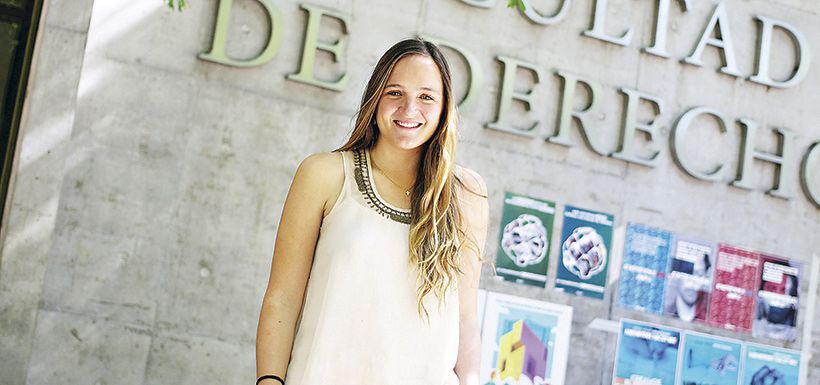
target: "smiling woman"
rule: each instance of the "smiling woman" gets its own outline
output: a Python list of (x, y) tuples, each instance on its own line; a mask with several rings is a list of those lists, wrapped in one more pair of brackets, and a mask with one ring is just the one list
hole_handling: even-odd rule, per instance
[(486, 187), (479, 175), (455, 163), (458, 121), (449, 67), (436, 45), (416, 38), (395, 43), (380, 59), (366, 87), (351, 136), (345, 145), (333, 152), (311, 155), (299, 166), (286, 200), (275, 244), (270, 278), (262, 307), (257, 334), (257, 383), (310, 385), (319, 384), (424, 384), (447, 385), (478, 384), (479, 334), (476, 308), (481, 256), (488, 222)]

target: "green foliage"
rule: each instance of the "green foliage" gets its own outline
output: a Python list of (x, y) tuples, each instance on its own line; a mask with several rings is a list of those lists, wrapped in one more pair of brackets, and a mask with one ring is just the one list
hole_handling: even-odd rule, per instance
[(177, 10), (180, 11), (185, 8), (186, 4), (185, 0), (167, 0), (168, 6), (171, 10), (175, 9), (175, 4)]
[(520, 11), (523, 12), (525, 11), (525, 7), (524, 0), (508, 0), (508, 3), (507, 7), (509, 8), (513, 8), (517, 6)]

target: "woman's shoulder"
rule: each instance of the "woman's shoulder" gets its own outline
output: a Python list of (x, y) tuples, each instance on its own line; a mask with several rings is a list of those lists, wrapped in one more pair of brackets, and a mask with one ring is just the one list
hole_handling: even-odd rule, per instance
[(453, 173), (457, 180), (463, 188), (458, 190), (462, 191), (461, 195), (463, 199), (487, 198), (487, 189), (486, 184), (481, 176), (476, 171), (460, 165), (455, 165)]
[(297, 171), (298, 178), (304, 183), (317, 192), (320, 192), (326, 200), (329, 200), (339, 193), (344, 182), (344, 164), (341, 152), (322, 152), (312, 154), (303, 159), (300, 164)]
[(339, 168), (339, 171), (343, 171), (342, 167), (343, 163), (342, 154), (341, 152), (318, 152), (310, 155), (303, 159), (299, 167), (312, 171), (324, 172), (329, 171), (333, 168)]

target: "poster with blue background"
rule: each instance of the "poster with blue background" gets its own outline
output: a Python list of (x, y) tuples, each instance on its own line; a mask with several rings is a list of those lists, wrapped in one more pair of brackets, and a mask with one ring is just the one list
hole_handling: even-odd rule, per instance
[(646, 324), (627, 320), (623, 320), (621, 324), (613, 378), (613, 385), (673, 385), (676, 377), (676, 372), (680, 342), (680, 331), (658, 325)]
[(737, 385), (740, 378), (741, 354), (741, 342), (688, 332), (684, 334), (681, 356), (680, 375), (676, 385)]
[(556, 290), (587, 297), (603, 299), (605, 291), (607, 274), (610, 257), (609, 253), (612, 240), (612, 230), (614, 219), (613, 215), (578, 208), (571, 206), (566, 206), (564, 211), (559, 260), (556, 276)]
[(662, 229), (650, 227), (635, 223), (629, 223), (626, 232), (625, 245), (618, 292), (618, 304), (623, 307), (658, 314), (662, 313), (664, 296), (665, 276), (672, 240), (672, 234)]
[(798, 385), (800, 358), (799, 352), (749, 344), (746, 348), (745, 359), (743, 370), (743, 384), (754, 385), (765, 385), (769, 384), (786, 385)]

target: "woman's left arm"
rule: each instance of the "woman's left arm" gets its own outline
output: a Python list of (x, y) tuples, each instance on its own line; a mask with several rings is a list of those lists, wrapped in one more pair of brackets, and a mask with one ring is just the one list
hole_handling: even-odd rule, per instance
[(459, 307), (460, 311), (459, 348), (455, 371), (461, 385), (479, 385), (480, 352), (481, 354), (479, 322), (477, 315), (477, 293), (481, 271), (481, 262), (486, 238), (488, 219), (488, 208), (487, 189), (485, 183), (477, 173), (465, 168), (461, 168), (459, 174), (462, 185), (459, 190), (460, 210), (462, 217), (462, 228), (467, 238), (461, 253), (461, 264), (462, 274), (458, 279)]

